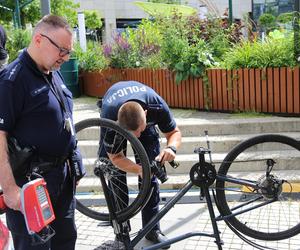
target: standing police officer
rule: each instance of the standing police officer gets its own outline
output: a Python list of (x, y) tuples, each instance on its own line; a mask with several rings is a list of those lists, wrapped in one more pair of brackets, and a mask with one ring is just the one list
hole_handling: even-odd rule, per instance
[[(128, 81), (114, 84), (106, 93), (102, 100), (101, 117), (113, 120), (118, 122), (120, 126), (132, 132), (135, 136), (139, 138), (147, 153), (150, 161), (157, 160), (162, 164), (166, 161), (170, 161), (174, 160), (177, 148), (181, 145), (181, 133), (166, 103), (153, 89), (135, 81)], [(154, 175), (151, 180), (151, 186), (153, 190), (152, 194), (148, 202), (142, 211), (142, 221), (143, 227), (158, 213), (159, 207), (159, 187), (157, 179)], [(141, 176), (141, 166), (127, 159), (122, 153), (116, 154), (111, 154), (108, 147), (106, 147), (107, 154), (113, 164), (117, 166), (121, 171), (135, 173)], [(156, 224), (153, 228), (145, 237), (154, 243), (159, 243), (163, 242), (167, 239), (160, 230), (160, 225)], [(159, 134), (155, 127), (155, 124), (163, 132), (167, 140), (167, 146), (160, 151)], [(103, 157), (103, 150), (98, 154)], [(120, 183), (127, 183), (123, 180), (120, 180)], [(101, 137), (100, 146), (103, 143)], [(106, 142), (104, 145), (110, 144)], [(113, 147), (117, 145), (109, 145)], [(164, 247), (169, 248), (170, 246)]]
[[(63, 18), (51, 14), (42, 18), (37, 24), (34, 29), (31, 42), (28, 48), (23, 50), (19, 57), (5, 68), (0, 74), (0, 184), (3, 190), (5, 202), (9, 208), (6, 214), (8, 226), (11, 232), (16, 250), (50, 249), (55, 250), (59, 249), (68, 250), (74, 249), (77, 235), (74, 219), (75, 200), (74, 195), (74, 185), (75, 181), (72, 177), (67, 163), (67, 159), (73, 151), (76, 145), (72, 121), (72, 96), (65, 86), (61, 74), (57, 71), (64, 62), (68, 60), (73, 46), (72, 32), (68, 24)], [(30, 175), (29, 167), (32, 162), (24, 167), (27, 175), (15, 175), (12, 171), (10, 159), (8, 152), (8, 141), (10, 137), (15, 137), (20, 147), (34, 147), (34, 160), (48, 166), (45, 170), (41, 167), (38, 172), (46, 181), (56, 218), (51, 225), (56, 232), (55, 236), (45, 243), (37, 246), (32, 246), (25, 224), (23, 215), (20, 211), (20, 187), (27, 182)]]

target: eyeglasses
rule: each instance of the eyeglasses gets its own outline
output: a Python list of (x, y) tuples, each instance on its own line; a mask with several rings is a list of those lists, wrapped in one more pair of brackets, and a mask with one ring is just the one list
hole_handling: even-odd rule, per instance
[(72, 51), (73, 50), (69, 50), (61, 47), (56, 44), (52, 39), (47, 36), (43, 34), (39, 34), (43, 37), (47, 38), (50, 43), (56, 47), (59, 51), (59, 56), (62, 57), (63, 57), (70, 54)]

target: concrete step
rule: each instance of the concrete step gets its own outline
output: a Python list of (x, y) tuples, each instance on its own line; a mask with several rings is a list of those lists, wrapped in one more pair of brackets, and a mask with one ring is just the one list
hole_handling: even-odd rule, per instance
[(179, 127), (181, 130), (183, 137), (199, 136), (204, 134), (204, 131), (207, 130), (210, 135), (229, 135), (252, 134), (269, 133), (292, 132), (300, 132), (300, 118), (270, 117), (263, 117), (265, 118), (237, 119), (219, 119), (203, 121), (204, 120), (199, 121), (198, 119), (181, 119), (177, 122)]
[[(254, 136), (254, 134), (245, 134), (243, 135), (229, 135), (213, 136), (209, 136), (210, 147), (212, 152), (221, 153), (219, 152), (227, 153), (236, 145), (242, 141), (246, 139), (250, 138)], [(206, 139), (204, 136), (198, 137), (183, 137), (181, 146), (178, 150), (177, 154), (189, 154), (193, 153), (195, 148), (202, 147), (207, 147)], [(87, 140), (79, 139), (78, 144), (84, 157), (90, 158), (91, 157), (96, 157), (99, 145), (98, 139), (97, 138), (93, 140)], [(291, 137), (300, 140), (300, 132), (293, 132), (289, 133), (288, 132), (284, 133), (276, 133)], [(165, 147), (166, 143), (166, 139), (162, 137), (161, 144), (161, 148)], [(129, 148), (128, 155), (132, 155), (132, 151)]]
[[(262, 171), (266, 169), (266, 160), (271, 158), (275, 160), (276, 164), (274, 168), (282, 170), (286, 170), (291, 169), (300, 170), (300, 151), (294, 150), (272, 150), (266, 151), (266, 148), (263, 155), (258, 155), (257, 153), (251, 152), (244, 153), (239, 157), (237, 162), (234, 163), (230, 169), (230, 171), (239, 171), (243, 172), (252, 171)], [(172, 168), (169, 164), (166, 164), (167, 172), (169, 174), (189, 174), (191, 167), (199, 161), (199, 156), (196, 154), (180, 154), (176, 156), (175, 160), (179, 162), (180, 166), (176, 169)], [(96, 160), (96, 157), (92, 158), (84, 158), (83, 162), (87, 170), (87, 176), (93, 176), (94, 164)], [(226, 155), (226, 153), (212, 153), (213, 165), (214, 163), (217, 170), (218, 170)], [(206, 155), (205, 158), (208, 163), (210, 159), (208, 155)], [(129, 157), (131, 160), (135, 160), (133, 158)]]
[[(294, 132), (300, 132), (300, 118), (289, 118), (279, 117), (273, 118), (271, 117), (269, 118), (238, 119), (220, 119), (205, 121), (200, 121), (196, 119), (179, 120), (178, 125), (181, 130), (183, 137), (196, 137), (203, 136), (206, 129), (210, 135), (237, 135), (252, 134), (271, 133)], [(99, 137), (99, 128), (95, 127), (92, 127), (78, 134), (78, 139), (94, 140)]]

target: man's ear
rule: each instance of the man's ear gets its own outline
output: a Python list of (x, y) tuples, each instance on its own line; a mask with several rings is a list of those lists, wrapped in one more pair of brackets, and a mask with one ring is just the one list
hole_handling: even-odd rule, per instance
[(144, 110), (145, 114), (146, 117), (147, 115), (147, 110)]

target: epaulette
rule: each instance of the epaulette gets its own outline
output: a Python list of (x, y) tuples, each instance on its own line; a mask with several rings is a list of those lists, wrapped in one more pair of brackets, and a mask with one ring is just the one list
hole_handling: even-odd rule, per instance
[(4, 77), (4, 80), (13, 81), (15, 80), (19, 72), (22, 67), (22, 64), (21, 63), (17, 63), (15, 64), (7, 67), (6, 70)]

